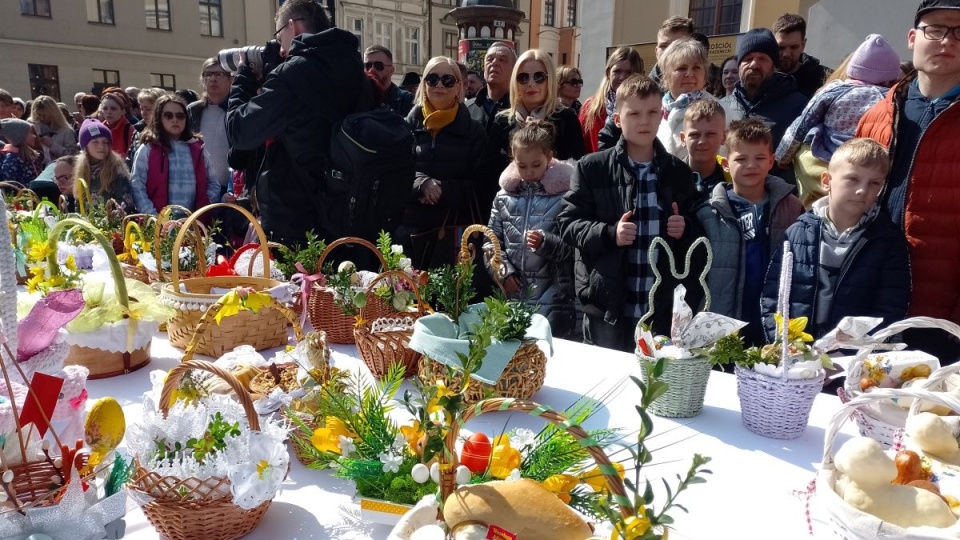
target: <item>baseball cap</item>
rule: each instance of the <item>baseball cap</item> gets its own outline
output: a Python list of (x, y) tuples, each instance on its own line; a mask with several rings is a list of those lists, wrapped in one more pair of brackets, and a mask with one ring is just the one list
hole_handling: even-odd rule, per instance
[(922, 16), (929, 12), (944, 9), (960, 10), (960, 0), (923, 0), (917, 10), (915, 17), (914, 27), (918, 26)]

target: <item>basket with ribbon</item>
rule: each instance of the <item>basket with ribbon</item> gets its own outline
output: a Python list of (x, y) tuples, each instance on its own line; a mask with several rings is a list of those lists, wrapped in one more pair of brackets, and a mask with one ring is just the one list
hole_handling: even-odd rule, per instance
[(360, 307), (354, 329), (355, 342), (361, 357), (376, 379), (382, 379), (394, 363), (401, 363), (405, 369), (405, 377), (413, 376), (418, 370), (421, 353), (409, 347), (415, 322), (431, 309), (424, 302), (421, 296), (418, 284), (403, 271), (387, 271), (377, 276), (364, 291), (367, 298), (376, 297), (373, 292), (379, 283), (393, 280), (406, 285), (416, 298), (416, 312), (394, 313), (368, 319), (373, 316), (366, 309), (365, 305)]
[(140, 254), (150, 250), (150, 244), (145, 235), (141, 225), (153, 220), (155, 222), (155, 216), (143, 214), (132, 214), (124, 217), (122, 224), (122, 228), (124, 251), (117, 255), (124, 277), (148, 284), (151, 282), (147, 270), (139, 261)]
[[(160, 297), (165, 304), (174, 308), (176, 313), (167, 324), (170, 342), (173, 346), (183, 349), (188, 346), (205, 312), (222, 298), (224, 294), (238, 287), (248, 289), (252, 292), (268, 293), (282, 304), (291, 303), (291, 296), (286, 283), (267, 278), (251, 276), (237, 276), (199, 277), (185, 279), (180, 275), (178, 258), (173, 258), (171, 281), (162, 287)], [(206, 325), (196, 338), (198, 342), (196, 352), (216, 358), (239, 345), (248, 344), (259, 350), (284, 345), (287, 341), (287, 317), (279, 311), (268, 306), (255, 312), (248, 310), (241, 310), (234, 316), (224, 320), (218, 325)], [(269, 273), (270, 261), (266, 235), (254, 216), (246, 210), (238, 206), (224, 203), (217, 203), (205, 207), (192, 214), (181, 226), (174, 243), (174, 253), (178, 252), (195, 221), (208, 212), (220, 208), (229, 208), (242, 213), (252, 224), (259, 238), (261, 254), (265, 269)]]
[[(172, 270), (175, 258), (181, 270), (180, 279), (188, 279), (206, 276), (207, 258), (205, 245), (209, 240), (210, 233), (202, 222), (192, 220), (185, 239), (190, 247), (185, 249), (182, 243), (174, 247), (175, 240), (174, 233), (185, 227), (186, 221), (193, 213), (183, 206), (169, 205), (161, 209), (153, 223), (152, 256), (144, 258), (146, 272), (151, 283), (156, 282), (164, 283), (170, 281), (170, 276), (165, 274), (164, 266), (168, 264)], [(183, 215), (179, 218), (174, 218), (174, 215)]]
[[(301, 303), (306, 306), (306, 310), (313, 328), (325, 330), (329, 343), (340, 344), (355, 344), (354, 330), (357, 309), (353, 298), (344, 298), (344, 294), (329, 286), (328, 279), (321, 274), (305, 274), (297, 277), (301, 280)], [(334, 249), (343, 246), (361, 246), (374, 255), (378, 261), (381, 269), (386, 269), (386, 260), (377, 247), (372, 243), (359, 237), (346, 237), (334, 241), (323, 250), (316, 266), (322, 272), (325, 263)], [(366, 317), (372, 319), (380, 318), (396, 311), (389, 306), (383, 298), (373, 294), (365, 294), (365, 308)], [(361, 291), (346, 287), (355, 295)], [(354, 271), (356, 268), (343, 270)], [(348, 265), (345, 261), (341, 266)]]

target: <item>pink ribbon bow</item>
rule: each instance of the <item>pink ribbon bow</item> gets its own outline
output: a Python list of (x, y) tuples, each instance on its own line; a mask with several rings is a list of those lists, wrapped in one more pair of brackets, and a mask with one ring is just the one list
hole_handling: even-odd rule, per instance
[(291, 283), (300, 285), (301, 303), (301, 312), (300, 321), (301, 327), (305, 325), (308, 309), (308, 300), (314, 283), (319, 283), (320, 286), (324, 286), (325, 282), (324, 275), (320, 272), (310, 275), (303, 265), (299, 262), (294, 265), (299, 272), (291, 276)]

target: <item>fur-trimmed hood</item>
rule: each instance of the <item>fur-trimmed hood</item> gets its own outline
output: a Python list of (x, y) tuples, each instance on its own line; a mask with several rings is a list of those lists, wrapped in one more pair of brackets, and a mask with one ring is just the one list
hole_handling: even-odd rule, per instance
[[(574, 171), (574, 166), (571, 161), (561, 161), (553, 158), (540, 183), (547, 195), (552, 195), (561, 194), (569, 191), (571, 178)], [(513, 193), (517, 192), (522, 181), (517, 167), (515, 162), (511, 162), (509, 166), (504, 170), (500, 177), (499, 184), (502, 189), (507, 192)]]

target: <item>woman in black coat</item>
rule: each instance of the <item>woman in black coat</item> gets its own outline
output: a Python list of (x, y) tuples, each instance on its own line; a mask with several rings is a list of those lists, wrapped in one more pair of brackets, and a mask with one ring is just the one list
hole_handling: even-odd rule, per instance
[(486, 137), (483, 126), (471, 118), (463, 102), (464, 86), (457, 63), (447, 57), (435, 57), (428, 62), (416, 95), (415, 105), (406, 119), (414, 133), (416, 144), (416, 176), (412, 195), (397, 235), (416, 268), (425, 269), (454, 261), (453, 239), (438, 240), (437, 233), (441, 228), (478, 223), (483, 212), (489, 213), (489, 202), (486, 208), (479, 207), (476, 195), (479, 168), (484, 156)]

